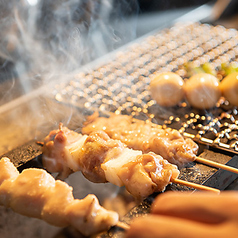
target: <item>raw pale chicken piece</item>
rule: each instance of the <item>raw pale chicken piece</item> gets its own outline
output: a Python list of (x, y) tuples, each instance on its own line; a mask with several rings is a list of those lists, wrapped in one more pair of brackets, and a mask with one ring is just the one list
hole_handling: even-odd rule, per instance
[(64, 208), (65, 208), (71, 204), (74, 200), (74, 198), (72, 192), (72, 187), (68, 186), (68, 184), (59, 180), (55, 180), (55, 185), (49, 192), (46, 196), (47, 196), (47, 198), (44, 204), (43, 208), (41, 212), (42, 219), (49, 223), (50, 224), (61, 227), (69, 225), (68, 224), (68, 216)]
[[(30, 169), (25, 169), (18, 177), (11, 181), (11, 184), (6, 190), (8, 189), (11, 195), (9, 200), (9, 204), (8, 206), (12, 208), (15, 212), (31, 217), (41, 218), (41, 212), (47, 200), (47, 194), (51, 192), (55, 185), (55, 181), (53, 177), (44, 170), (32, 168)], [(4, 181), (0, 188), (4, 187)]]
[(68, 216), (68, 219), (71, 225), (76, 228), (79, 227), (84, 227), (85, 231), (84, 233), (85, 235), (89, 235), (93, 233), (97, 233), (101, 226), (102, 231), (105, 227), (109, 228), (112, 224), (115, 224), (115, 221), (118, 220), (118, 214), (114, 212), (111, 212), (103, 208), (99, 205), (98, 200), (95, 195), (90, 194), (82, 200), (77, 200), (79, 199), (74, 200), (66, 209), (66, 212)]
[(43, 169), (37, 169), (31, 168), (23, 170), (23, 171), (20, 175), (8, 158), (5, 157), (0, 160), (0, 176), (1, 180), (0, 191), (0, 204), (11, 208), (16, 212), (26, 216), (42, 219), (53, 225), (62, 227), (71, 225), (83, 234), (86, 235), (90, 235), (107, 230), (118, 223), (118, 214), (115, 212), (107, 210), (100, 206), (97, 199), (94, 195), (89, 195), (85, 198), (81, 200), (75, 199), (72, 194), (72, 188), (67, 184), (61, 181), (55, 181), (55, 179)]

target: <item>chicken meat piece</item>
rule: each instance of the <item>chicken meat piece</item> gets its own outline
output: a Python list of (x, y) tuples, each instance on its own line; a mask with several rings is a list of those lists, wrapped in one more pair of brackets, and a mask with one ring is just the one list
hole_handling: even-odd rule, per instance
[(41, 219), (53, 225), (61, 227), (72, 226), (86, 236), (108, 230), (112, 226), (116, 225), (118, 221), (118, 214), (115, 212), (107, 210), (100, 206), (97, 198), (93, 195), (89, 195), (83, 199), (74, 199), (72, 192), (72, 188), (64, 182), (55, 179), (43, 169), (30, 168), (26, 169), (19, 173), (15, 167), (10, 161), (9, 158), (3, 157), (0, 161), (0, 205), (7, 207), (9, 207), (17, 213), (27, 216)]
[(93, 182), (106, 182), (108, 181), (105, 175), (105, 172), (101, 166), (104, 163), (111, 159), (119, 156), (124, 150), (126, 146), (120, 141), (111, 139), (105, 132), (101, 131), (92, 132), (87, 138), (82, 146), (82, 148), (78, 150), (77, 157), (77, 162), (79, 166), (78, 170), (82, 171), (83, 175), (88, 179)]
[[(51, 161), (56, 160), (55, 164), (59, 163), (63, 165), (56, 168), (59, 170), (56, 172), (62, 172), (61, 169), (67, 167), (73, 171), (81, 171), (86, 178), (93, 182), (109, 182), (118, 186), (125, 186), (133, 196), (139, 199), (147, 197), (154, 192), (163, 191), (170, 182), (170, 177), (177, 177), (179, 173), (176, 165), (172, 165), (160, 156), (153, 154), (148, 154), (142, 155), (142, 151), (130, 149), (119, 140), (111, 139), (104, 131), (96, 131), (89, 134), (84, 140), (84, 144), (75, 142), (73, 143), (79, 145), (79, 147), (72, 150), (67, 149), (71, 146), (67, 143), (63, 143), (60, 147), (63, 152), (67, 151), (67, 156), (59, 156), (59, 154), (51, 153), (49, 149), (56, 150), (57, 148), (53, 146), (47, 148), (48, 155), (45, 157), (43, 150), (43, 161), (49, 159), (49, 155), (56, 156), (50, 158)], [(67, 141), (67, 135), (71, 135), (68, 129), (62, 128), (57, 131), (64, 140)], [(58, 133), (52, 138), (52, 145), (57, 144)], [(81, 136), (74, 136), (80, 140), (81, 140)], [(132, 173), (125, 173), (131, 169)], [(153, 167), (153, 171), (148, 169), (149, 168)], [(67, 158), (71, 162), (67, 163)], [(72, 165), (71, 161), (74, 161), (73, 167)], [(42, 163), (46, 165), (48, 171), (47, 163)], [(133, 186), (128, 184), (133, 182)], [(161, 181), (165, 181), (162, 184)]]
[(61, 178), (65, 178), (71, 173), (77, 171), (81, 171), (87, 179), (93, 182), (107, 182), (104, 172), (100, 165), (105, 161), (120, 154), (126, 146), (120, 141), (111, 139), (105, 132), (101, 131), (91, 133), (89, 136), (84, 135), (84, 136), (71, 130), (66, 127), (61, 127), (57, 130), (51, 131), (44, 141), (43, 148), (43, 160), (42, 158), (43, 166), (50, 172), (57, 172), (61, 173)]
[(124, 184), (128, 192), (132, 193), (138, 199), (147, 197), (151, 194), (155, 192), (163, 192), (167, 185), (171, 183), (171, 178), (174, 179), (179, 176), (179, 171), (176, 166), (171, 164), (166, 160), (165, 160), (160, 156), (151, 152), (147, 154), (138, 155), (135, 160), (123, 165), (121, 169), (118, 171), (118, 175), (121, 180)]
[(45, 137), (42, 150), (43, 154), (43, 166), (47, 168), (47, 172), (48, 171), (52, 173), (56, 172), (60, 172), (62, 178), (66, 178), (73, 170), (76, 171), (78, 170), (78, 166), (73, 157), (75, 150), (78, 151), (78, 148), (81, 148), (83, 144), (87, 137), (68, 129), (69, 128), (65, 127), (60, 123), (59, 129), (52, 131)]
[(115, 212), (109, 211), (100, 206), (100, 205), (96, 196), (92, 194), (88, 194), (83, 200), (76, 199), (66, 208), (67, 218), (71, 225), (77, 229), (77, 227), (82, 227), (84, 230), (84, 234), (86, 235), (95, 234), (99, 232), (100, 231), (108, 230), (112, 225), (116, 225), (116, 221), (118, 220), (118, 214)]
[(82, 130), (82, 134), (89, 134), (94, 131), (101, 130), (105, 131), (112, 139), (116, 139), (121, 141), (126, 144), (130, 148), (136, 150), (140, 150), (144, 153), (153, 152), (160, 155), (171, 163), (179, 166), (180, 167), (184, 166), (187, 163), (191, 162), (195, 160), (198, 149), (198, 145), (189, 138), (184, 138), (177, 130), (168, 128), (163, 130), (162, 126), (155, 124), (149, 121), (144, 121), (132, 118), (131, 116), (123, 115), (119, 115), (113, 114), (108, 118), (102, 117), (98, 117), (98, 113), (94, 113), (93, 115), (89, 117), (84, 126)]

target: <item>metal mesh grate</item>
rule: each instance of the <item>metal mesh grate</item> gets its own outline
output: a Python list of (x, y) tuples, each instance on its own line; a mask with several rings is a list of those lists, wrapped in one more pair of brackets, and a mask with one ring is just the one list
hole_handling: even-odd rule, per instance
[(184, 135), (192, 138), (197, 141), (218, 147), (222, 149), (238, 153), (238, 112), (236, 108), (230, 106), (226, 100), (220, 100), (215, 108), (205, 111), (199, 111), (191, 108), (184, 102), (173, 108), (162, 108), (151, 98), (148, 85), (155, 73), (169, 71), (175, 72), (183, 78), (187, 75), (183, 67), (184, 63), (191, 61), (196, 65), (200, 65), (210, 61), (212, 67), (216, 68), (225, 62), (238, 62), (238, 35), (236, 30), (232, 29), (227, 29), (221, 26), (213, 26), (205, 24), (193, 23), (191, 24), (178, 24), (170, 28), (149, 36), (132, 44), (125, 49), (116, 53), (110, 60), (101, 64), (100, 67), (92, 68), (86, 72), (82, 72), (76, 75), (70, 80), (55, 87), (54, 96), (57, 101), (69, 104), (78, 107), (84, 111), (92, 111), (97, 110), (105, 112), (114, 112), (133, 115), (141, 118), (145, 120), (150, 118), (157, 123), (177, 129)]

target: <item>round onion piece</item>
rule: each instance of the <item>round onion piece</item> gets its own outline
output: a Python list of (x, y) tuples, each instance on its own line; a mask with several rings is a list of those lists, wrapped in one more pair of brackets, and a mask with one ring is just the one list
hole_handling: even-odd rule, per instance
[(221, 90), (223, 95), (229, 102), (235, 106), (238, 106), (238, 72), (234, 72), (225, 77), (222, 81), (220, 85)]
[(219, 85), (219, 80), (214, 76), (210, 74), (204, 73), (200, 73), (194, 75), (186, 81), (185, 86), (184, 84), (186, 97), (190, 105), (196, 108), (201, 109), (208, 109), (214, 107), (219, 99), (221, 95), (221, 91)]
[(165, 72), (157, 75), (153, 78), (150, 84), (150, 89), (152, 97), (159, 105), (168, 107), (177, 105), (183, 98), (184, 96), (183, 84), (184, 84), (183, 80), (178, 74), (171, 72)]

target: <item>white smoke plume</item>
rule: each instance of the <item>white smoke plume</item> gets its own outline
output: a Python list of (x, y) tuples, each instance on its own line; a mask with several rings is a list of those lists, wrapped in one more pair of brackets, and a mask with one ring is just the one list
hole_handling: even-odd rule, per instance
[[(57, 114), (61, 114), (64, 122), (68, 122), (72, 115), (71, 107), (65, 111), (56, 108), (55, 103), (42, 101), (39, 95), (34, 95), (37, 100), (32, 100), (31, 96), (25, 98), (24, 107), (18, 105), (11, 109), (8, 104), (14, 101), (21, 101), (21, 96), (26, 96), (38, 88), (48, 85), (53, 78), (57, 80), (58, 75), (66, 75), (78, 69), (83, 65), (108, 53), (136, 38), (136, 18), (138, 10), (137, 0), (0, 0), (0, 119), (0, 123), (9, 124), (9, 129), (3, 129), (12, 135), (14, 130), (14, 140), (9, 144), (8, 140), (2, 142), (6, 144), (6, 151), (16, 147), (32, 138), (37, 138), (37, 130), (49, 133), (49, 128), (58, 124)], [(1, 221), (0, 233), (6, 235), (5, 237), (12, 237), (19, 233), (21, 237), (46, 237), (46, 232), (50, 238), (56, 230), (45, 225), (36, 226), (30, 224), (43, 224), (36, 220), (22, 217), (9, 210), (1, 208), (4, 217)], [(118, 188), (109, 184), (94, 185), (85, 180), (81, 175), (75, 174), (68, 179), (68, 183), (73, 185), (75, 197), (84, 197), (86, 193), (95, 193), (101, 199), (111, 196), (118, 192)], [(15, 231), (11, 228), (14, 226), (12, 217), (14, 217), (14, 223), (20, 223)], [(11, 114), (5, 115), (5, 109), (11, 110)], [(21, 140), (15, 140), (19, 135)], [(26, 224), (20, 224), (22, 220)], [(48, 124), (45, 128), (43, 123)]]
[(126, 21), (126, 18), (137, 12), (137, 6), (136, 1), (90, 0), (36, 0), (6, 1), (0, 0), (0, 15), (1, 19), (0, 30), (1, 38), (0, 51), (0, 55), (3, 60), (8, 60), (18, 65), (15, 67), (23, 72), (23, 70), (40, 70), (42, 71), (51, 70), (58, 66), (58, 70), (72, 70), (118, 47), (135, 38), (135, 22), (131, 24)]
[[(58, 111), (54, 104), (42, 102), (43, 101), (32, 102), (32, 97), (38, 97), (34, 90), (47, 85), (53, 81), (57, 84), (59, 78), (61, 79), (88, 63), (127, 43), (136, 38), (136, 30), (138, 7), (137, 0), (24, 0), (0, 0), (0, 115), (0, 120), (6, 110), (12, 110), (12, 117), (17, 118), (17, 126), (22, 127), (29, 128), (30, 134), (35, 131), (33, 126), (43, 122), (56, 126), (58, 122), (55, 115), (58, 113), (64, 114), (63, 122), (68, 122), (71, 117), (71, 108), (66, 112)], [(24, 98), (27, 103), (28, 111), (33, 111), (34, 113), (24, 120), (22, 115), (26, 115), (19, 107), (21, 95), (30, 95)], [(24, 130), (24, 136), (28, 133)]]

